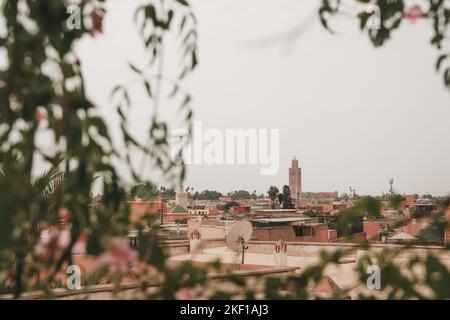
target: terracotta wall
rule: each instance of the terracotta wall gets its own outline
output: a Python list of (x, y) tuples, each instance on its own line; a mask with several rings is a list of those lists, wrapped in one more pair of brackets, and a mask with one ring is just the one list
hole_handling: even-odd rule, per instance
[(379, 240), (380, 223), (376, 221), (363, 221), (363, 232), (366, 234), (366, 238), (369, 240)]
[(428, 218), (424, 219), (408, 219), (408, 223), (406, 228), (406, 232), (410, 235), (415, 236), (419, 235), (421, 230), (427, 228), (427, 227), (431, 222), (432, 221)]
[(231, 208), (232, 212), (232, 213), (237, 214), (250, 213), (251, 209), (249, 206), (236, 206)]
[(337, 230), (335, 229), (329, 229), (328, 232), (328, 237), (329, 241), (333, 241), (333, 240), (337, 239)]
[(143, 216), (146, 214), (154, 214), (159, 216), (163, 209), (163, 201), (158, 197), (153, 200), (148, 201), (138, 200), (129, 201), (127, 202), (129, 206), (130, 212), (130, 221), (135, 222), (139, 220)]
[(331, 213), (334, 209), (334, 205), (331, 203), (325, 203), (323, 204), (314, 204), (310, 206), (311, 208), (312, 209), (320, 213), (327, 214)]
[(404, 204), (407, 206), (413, 205), (415, 202), (415, 200), (414, 195), (405, 195), (405, 199)]
[(329, 234), (327, 225), (319, 225), (314, 228), (314, 235), (310, 236), (299, 236), (295, 238), (295, 241), (314, 242), (329, 242)]
[(188, 213), (167, 213), (165, 214), (164, 215), (163, 222), (166, 223), (176, 223), (174, 222), (178, 219), (186, 219), (190, 216), (189, 215)]
[[(262, 228), (255, 228), (253, 232), (253, 237), (259, 241), (277, 241), (281, 239), (285, 241), (295, 241), (318, 242), (328, 242), (330, 235), (333, 237), (333, 232), (329, 233), (328, 227), (326, 225), (322, 225), (315, 227), (313, 236), (296, 236), (293, 226), (278, 226)], [(338, 236), (335, 234), (336, 238)]]
[(294, 230), (291, 226), (276, 226), (278, 227), (260, 228), (254, 228), (252, 237), (253, 237), (260, 241), (276, 241), (281, 239), (285, 241), (296, 241), (296, 238)]
[(315, 231), (314, 240), (312, 241), (317, 242), (328, 242), (329, 240), (328, 233), (328, 229), (327, 225), (322, 225), (324, 226), (318, 226)]

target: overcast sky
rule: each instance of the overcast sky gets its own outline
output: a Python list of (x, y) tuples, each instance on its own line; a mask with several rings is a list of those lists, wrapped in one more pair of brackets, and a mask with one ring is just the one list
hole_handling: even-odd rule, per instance
[[(280, 171), (275, 176), (260, 176), (260, 165), (189, 165), (186, 184), (196, 190), (213, 189), (225, 192), (237, 189), (266, 192), (269, 185), (281, 186), (288, 183), (288, 168), (293, 155), (298, 157), (303, 173), (303, 191), (347, 191), (350, 185), (360, 194), (378, 194), (389, 189), (389, 178), (394, 178), (394, 188), (401, 193), (423, 193), (446, 194), (450, 192), (450, 92), (442, 85), (442, 77), (435, 72), (434, 67), (438, 52), (430, 46), (431, 28), (426, 22), (404, 23), (383, 48), (374, 49), (367, 37), (360, 32), (357, 22), (342, 17), (335, 20), (333, 26), (339, 33), (334, 36), (322, 28), (317, 18), (309, 19), (318, 1), (303, 0), (194, 0), (194, 10), (198, 20), (199, 48), (199, 67), (185, 84), (194, 97), (194, 120), (201, 120), (205, 128), (217, 128), (223, 130), (230, 128), (280, 129)], [(103, 35), (84, 41), (79, 48), (90, 96), (101, 108), (113, 128), (116, 122), (108, 97), (111, 88), (119, 82), (126, 83), (134, 78), (127, 66), (128, 61), (144, 65), (146, 56), (132, 21), (136, 1), (110, 0)], [(134, 131), (145, 133), (150, 107), (143, 92), (135, 89), (133, 101), (136, 109), (130, 114)], [(294, 41), (287, 43), (274, 35), (280, 34), (306, 20), (308, 28)], [(164, 106), (166, 116), (171, 114), (168, 107)]]

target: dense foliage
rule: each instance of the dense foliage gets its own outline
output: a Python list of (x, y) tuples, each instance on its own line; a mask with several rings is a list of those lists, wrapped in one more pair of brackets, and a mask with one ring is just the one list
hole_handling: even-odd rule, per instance
[[(97, 107), (87, 95), (83, 75), (83, 63), (76, 54), (75, 45), (84, 38), (95, 36), (102, 32), (102, 22), (107, 14), (104, 0), (65, 1), (59, 0), (21, 0), (1, 2), (2, 29), (6, 30), (0, 37), (3, 63), (0, 72), (0, 188), (2, 195), (0, 202), (0, 274), (2, 281), (10, 281), (17, 296), (35, 281), (35, 287), (47, 289), (56, 275), (71, 258), (70, 253), (76, 241), (82, 236), (87, 238), (87, 253), (95, 256), (110, 247), (113, 237), (126, 235), (129, 225), (126, 204), (126, 185), (116, 169), (118, 165), (128, 170), (136, 183), (145, 182), (139, 169), (131, 161), (130, 150), (140, 150), (145, 158), (151, 158), (153, 166), (176, 184), (184, 178), (184, 166), (172, 163), (168, 142), (168, 125), (159, 120), (156, 110), (161, 102), (161, 82), (166, 81), (163, 74), (163, 52), (166, 33), (173, 32), (181, 41), (181, 52), (179, 78), (168, 82), (174, 87), (170, 98), (181, 101), (179, 114), (184, 115), (188, 128), (192, 114), (189, 95), (179, 89), (179, 84), (197, 65), (195, 27), (196, 21), (186, 1), (151, 1), (137, 9), (135, 19), (150, 61), (147, 69), (130, 64), (130, 70), (135, 73), (153, 103), (152, 116), (149, 120), (148, 141), (138, 141), (130, 132), (126, 111), (133, 106), (127, 87), (119, 83), (112, 91), (112, 100), (119, 118), (122, 141), (113, 141), (104, 118), (98, 115)], [(63, 209), (70, 214), (70, 242), (57, 253), (45, 258), (37, 254), (35, 248), (39, 240), (39, 230), (57, 222)], [(81, 12), (79, 28), (70, 28), (68, 22), (71, 12), (68, 6), (76, 4)], [(50, 171), (39, 180), (33, 179), (38, 161), (47, 163)], [(92, 193), (95, 181), (100, 181), (102, 194), (99, 205), (93, 205)], [(52, 187), (60, 169), (65, 177), (56, 188)], [(52, 206), (43, 194), (51, 186), (53, 194)], [(40, 143), (44, 136), (49, 138), (50, 147)], [(45, 277), (40, 277), (38, 271), (43, 268), (48, 271)], [(118, 150), (117, 144), (126, 146)]]
[(212, 190), (205, 190), (200, 192), (196, 191), (193, 195), (192, 198), (195, 200), (219, 200), (219, 198), (223, 196), (220, 192)]

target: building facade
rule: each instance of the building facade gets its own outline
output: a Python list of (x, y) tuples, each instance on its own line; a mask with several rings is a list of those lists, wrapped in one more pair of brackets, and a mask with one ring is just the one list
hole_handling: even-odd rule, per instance
[(149, 200), (145, 200), (137, 198), (127, 201), (130, 211), (130, 222), (139, 222), (147, 214), (151, 214), (161, 218), (164, 211), (164, 204), (160, 196), (156, 196)]

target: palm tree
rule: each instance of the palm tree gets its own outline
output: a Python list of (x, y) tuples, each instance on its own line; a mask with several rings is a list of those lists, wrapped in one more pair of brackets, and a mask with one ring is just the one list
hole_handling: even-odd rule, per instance
[[(63, 161), (62, 156), (54, 162), (50, 168), (37, 177), (30, 183), (31, 189), (31, 195), (37, 199), (43, 212), (37, 217), (30, 217), (29, 221), (33, 235), (38, 237), (40, 233), (40, 221), (42, 217), (41, 215), (47, 214), (54, 211), (60, 207), (60, 193), (63, 182), (65, 178), (65, 174), (60, 167)], [(19, 155), (11, 151), (8, 156), (9, 157), (8, 161), (19, 161)], [(8, 177), (8, 170), (0, 169), (0, 177)]]
[(283, 188), (282, 201), (283, 205), (283, 209), (291, 209), (293, 208), (292, 199), (290, 193), (290, 189), (288, 185), (284, 185)]
[[(47, 170), (37, 177), (32, 183), (33, 194), (40, 200), (43, 212), (42, 214), (55, 213), (56, 217), (56, 210), (61, 207), (61, 189), (66, 176), (61, 167), (63, 160), (61, 157)], [(40, 233), (40, 224), (41, 216), (36, 218), (31, 218), (30, 221), (32, 228), (38, 236)]]
[(267, 193), (268, 193), (270, 199), (272, 203), (272, 209), (276, 208), (275, 207), (275, 201), (277, 198), (279, 191), (279, 189), (275, 186), (270, 186), (270, 187)]

